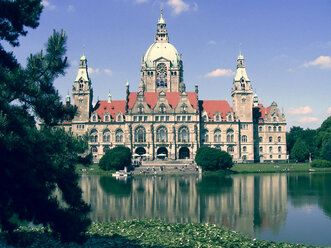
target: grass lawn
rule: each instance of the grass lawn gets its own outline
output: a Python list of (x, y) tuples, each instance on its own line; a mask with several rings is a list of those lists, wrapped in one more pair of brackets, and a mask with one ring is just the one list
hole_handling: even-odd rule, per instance
[[(82, 246), (75, 244), (61, 244), (58, 240), (54, 240), (50, 233), (44, 233), (44, 228), (21, 228), (18, 232), (19, 236), (23, 240), (24, 244), (19, 244), (27, 247), (119, 247), (175, 247), (226, 247), (230, 248), (265, 247), (281, 248), (280, 247), (294, 248), (313, 247), (308, 245), (286, 243), (284, 242), (273, 242), (261, 240), (257, 240), (239, 232), (233, 231), (224, 227), (212, 224), (173, 224), (155, 220), (132, 220), (128, 221), (122, 221), (106, 223), (93, 223), (87, 232), (87, 242)], [(0, 248), (4, 241), (3, 236), (0, 231)]]
[(310, 166), (310, 163), (263, 163), (251, 164), (248, 163), (244, 164), (235, 164), (231, 169), (232, 171), (240, 173), (251, 173), (272, 172), (309, 172), (309, 169), (312, 169), (317, 172), (331, 172), (331, 168), (314, 168)]

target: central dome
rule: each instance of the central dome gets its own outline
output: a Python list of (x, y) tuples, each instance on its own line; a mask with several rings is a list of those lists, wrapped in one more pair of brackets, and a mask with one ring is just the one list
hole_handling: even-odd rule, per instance
[(144, 61), (147, 67), (151, 68), (154, 67), (154, 61), (159, 59), (162, 58), (169, 60), (171, 63), (171, 67), (178, 67), (180, 59), (180, 57), (177, 50), (173, 45), (169, 43), (166, 43), (154, 42), (148, 49), (144, 57)]

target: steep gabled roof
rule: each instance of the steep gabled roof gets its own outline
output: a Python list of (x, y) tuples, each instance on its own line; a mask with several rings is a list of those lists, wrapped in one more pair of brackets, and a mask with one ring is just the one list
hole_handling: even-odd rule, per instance
[(259, 104), (259, 110), (260, 108), (261, 117), (259, 118), (264, 119), (267, 114), (269, 113), (271, 106), (267, 107), (263, 107), (263, 105), (261, 104)]
[(228, 112), (232, 112), (232, 109), (229, 104), (226, 100), (201, 100), (202, 104), (202, 112), (205, 111), (208, 113), (208, 117), (212, 119), (214, 119), (214, 114), (217, 112), (221, 113), (222, 118), (226, 119), (226, 115)]
[[(145, 92), (144, 95), (147, 104), (153, 109), (155, 106), (157, 102), (159, 96), (159, 92)], [(176, 107), (180, 98), (180, 92), (166, 92), (166, 97), (169, 104), (173, 109)], [(197, 109), (197, 104), (196, 93), (194, 92), (187, 92), (188, 97), (191, 104), (193, 108)], [(130, 109), (132, 108), (136, 100), (138, 92), (131, 92), (129, 96), (129, 104), (128, 104)]]
[(125, 109), (126, 101), (111, 101), (111, 103), (108, 103), (108, 101), (98, 101), (95, 106), (94, 109), (95, 113), (96, 111), (98, 115), (101, 120), (103, 120), (104, 116), (105, 113), (108, 112), (110, 112), (109, 113), (113, 119), (116, 119), (116, 116), (118, 112), (125, 114)]

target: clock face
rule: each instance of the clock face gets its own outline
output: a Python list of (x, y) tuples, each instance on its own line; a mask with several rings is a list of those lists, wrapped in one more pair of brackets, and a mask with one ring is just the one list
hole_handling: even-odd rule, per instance
[(158, 63), (156, 70), (158, 74), (162, 75), (166, 75), (167, 69), (166, 65), (164, 63), (160, 63), (159, 65)]

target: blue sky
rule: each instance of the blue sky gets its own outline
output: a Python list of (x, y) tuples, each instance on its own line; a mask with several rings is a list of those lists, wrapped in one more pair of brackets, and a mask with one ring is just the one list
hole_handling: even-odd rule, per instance
[(19, 61), (24, 64), (28, 55), (39, 51), (44, 45), (54, 29), (64, 29), (68, 35), (67, 54), (70, 64), (66, 76), (56, 79), (55, 84), (63, 98), (71, 89), (77, 72), (79, 59), (83, 52), (84, 45), (94, 92), (94, 102), (98, 99), (106, 99), (109, 90), (114, 100), (125, 100), (125, 82), (129, 80), (131, 91), (137, 91), (140, 80), (140, 69), (141, 57), (153, 42), (161, 7), (163, 8), (170, 41), (183, 56), (184, 70), (184, 80), (188, 91), (193, 91), (195, 83), (199, 85), (199, 99), (231, 99), (232, 80), (240, 45), (246, 60), (246, 68), (254, 90), (258, 95), (264, 106), (269, 106), (275, 100), (284, 111), (288, 122), (288, 128), (294, 125), (312, 128), (318, 127), (331, 113), (331, 0), (270, 0), (266, 1), (226, 0), (102, 0), (95, 1), (85, 0), (43, 0), (44, 8), (40, 21), (40, 26), (34, 30), (29, 30), (28, 36), (20, 38), (21, 46), (13, 50)]

